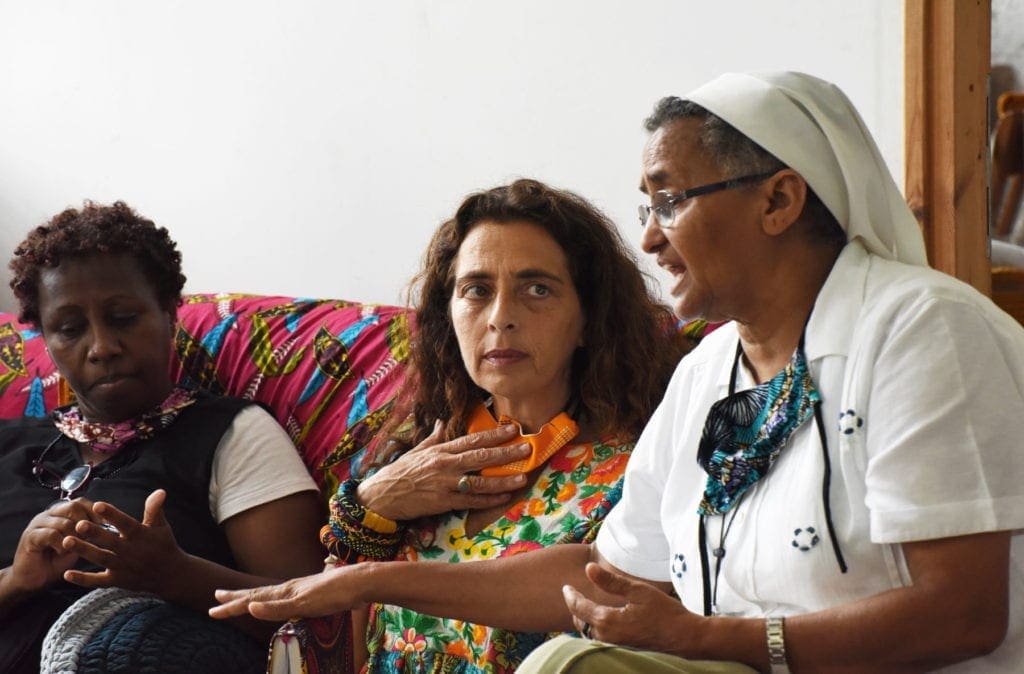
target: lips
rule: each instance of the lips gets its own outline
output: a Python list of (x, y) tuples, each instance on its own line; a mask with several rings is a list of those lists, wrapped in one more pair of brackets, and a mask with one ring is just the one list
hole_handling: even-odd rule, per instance
[(88, 388), (93, 389), (108, 386), (116, 385), (122, 382), (128, 378), (128, 375), (122, 374), (110, 374), (96, 379)]
[(684, 264), (680, 263), (671, 262), (660, 257), (657, 261), (658, 265), (673, 275), (678, 275), (684, 273), (687, 269)]
[(660, 257), (657, 261), (659, 266), (671, 274), (674, 282), (668, 292), (674, 296), (678, 295), (681, 291), (681, 287), (686, 276), (687, 268), (685, 264), (678, 262), (673, 262)]
[(526, 353), (513, 349), (494, 349), (484, 353), (483, 359), (495, 365), (506, 365), (515, 363), (527, 357)]

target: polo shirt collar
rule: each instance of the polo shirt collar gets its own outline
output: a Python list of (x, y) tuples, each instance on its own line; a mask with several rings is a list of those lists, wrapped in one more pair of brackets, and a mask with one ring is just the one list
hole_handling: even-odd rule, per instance
[[(867, 276), (870, 265), (870, 255), (858, 239), (845, 245), (817, 296), (808, 324), (805, 340), (805, 356), (809, 362), (831, 355), (847, 356), (849, 352), (853, 330), (863, 307)], [(717, 363), (716, 383), (721, 392), (727, 390), (731, 374), (735, 351), (739, 338), (735, 322), (729, 322), (716, 330), (708, 339), (714, 338), (714, 354), (707, 355), (708, 361)], [(738, 390), (742, 389), (744, 376), (741, 371), (738, 375)]]
[(817, 297), (808, 323), (805, 341), (805, 355), (809, 362), (830, 355), (846, 356), (849, 352), (853, 331), (864, 304), (867, 276), (870, 265), (870, 256), (859, 239), (848, 243), (842, 250)]

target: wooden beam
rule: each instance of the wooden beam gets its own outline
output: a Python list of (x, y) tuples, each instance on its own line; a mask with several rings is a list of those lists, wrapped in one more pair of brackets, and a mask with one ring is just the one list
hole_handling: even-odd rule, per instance
[(991, 291), (988, 228), (988, 101), (988, 82), (991, 56), (990, 52), (991, 12), (990, 0), (905, 0), (905, 146), (906, 160), (905, 195), (924, 231), (928, 254), (932, 266), (966, 281), (988, 295)]

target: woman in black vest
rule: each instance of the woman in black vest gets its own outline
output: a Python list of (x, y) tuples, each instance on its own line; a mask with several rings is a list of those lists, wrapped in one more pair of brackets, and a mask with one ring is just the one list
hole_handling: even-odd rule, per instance
[[(108, 207), (87, 202), (82, 210), (68, 209), (32, 232), (13, 254), (11, 285), (20, 304), (20, 318), (41, 331), (51, 358), (75, 395), (76, 403), (55, 411), (52, 418), (0, 421), (0, 626), (0, 671), (38, 671), (43, 634), (66, 608), (92, 588), (115, 587), (152, 593), (174, 607), (192, 609), (197, 620), (214, 602), (214, 587), (247, 587), (315, 571), (321, 566), (316, 534), (321, 517), (314, 485), (285, 433), (264, 410), (242, 399), (222, 398), (175, 386), (169, 375), (169, 362), (182, 286), (181, 257), (168, 233), (120, 202)], [(213, 651), (247, 653), (243, 660), (260, 666), (264, 645), (231, 629)], [(177, 635), (192, 615), (177, 608)], [(254, 635), (262, 634), (254, 625), (238, 624)], [(166, 664), (175, 653), (167, 652), (157, 658)]]

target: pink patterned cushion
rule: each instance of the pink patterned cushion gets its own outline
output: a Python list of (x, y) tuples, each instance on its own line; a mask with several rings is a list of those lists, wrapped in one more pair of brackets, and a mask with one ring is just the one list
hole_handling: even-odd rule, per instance
[[(339, 301), (251, 295), (190, 295), (179, 310), (179, 325), (175, 340), (176, 353), (172, 361), (172, 377), (220, 393), (245, 397), (265, 404), (289, 434), (324, 494), (330, 494), (349, 474), (348, 459), (371, 439), (386, 417), (402, 381), (409, 348), (409, 321), (413, 313), (406, 308)], [(13, 316), (0, 313), (0, 417), (42, 416), (56, 405), (56, 377), (39, 335), (13, 322)]]
[(245, 397), (267, 404), (290, 436), (324, 493), (332, 493), (349, 474), (348, 459), (371, 439), (386, 418), (402, 380), (409, 349), (409, 309), (342, 301), (244, 295), (191, 295), (180, 309), (172, 371), (176, 379), (218, 392)]
[(55, 368), (46, 351), (44, 341), (39, 333), (27, 325), (18, 322), (15, 315), (0, 312), (0, 418), (16, 418), (24, 416), (42, 417), (57, 404), (59, 378)]

